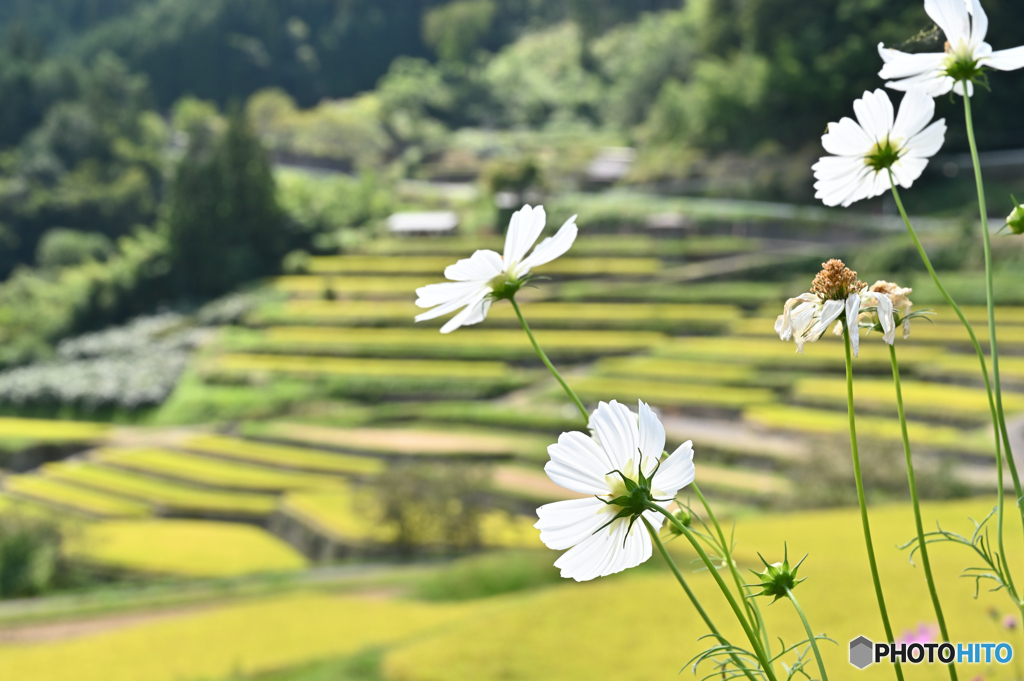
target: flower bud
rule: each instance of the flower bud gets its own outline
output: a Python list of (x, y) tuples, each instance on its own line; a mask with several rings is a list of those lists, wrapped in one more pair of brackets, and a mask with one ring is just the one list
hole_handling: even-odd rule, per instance
[(1024, 233), (1024, 208), (1014, 200), (1015, 207), (1008, 217), (1007, 220), (1007, 227), (1015, 234), (1020, 234)]
[[(691, 524), (693, 519), (692, 514), (688, 509), (683, 508), (679, 508), (673, 515), (683, 527), (689, 527)], [(674, 535), (681, 535), (682, 533), (675, 523), (669, 523), (668, 526), (669, 532)]]

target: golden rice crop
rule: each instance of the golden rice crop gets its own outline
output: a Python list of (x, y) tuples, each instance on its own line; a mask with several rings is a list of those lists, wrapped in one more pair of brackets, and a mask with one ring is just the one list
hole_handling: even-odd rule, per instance
[(103, 437), (110, 431), (110, 425), (105, 423), (95, 423), (74, 421), (5, 417), (0, 417), (0, 439), (43, 441), (47, 442), (74, 441), (93, 441)]
[(256, 675), (333, 656), (349, 656), (366, 649), (393, 645), (432, 630), (436, 630), (469, 613), (482, 611), (480, 604), (452, 604), (397, 601), (371, 596), (341, 596), (326, 594), (295, 594), (239, 602), (223, 606), (203, 609), (83, 636), (30, 645), (0, 647), (0, 678), (22, 681), (174, 681), (205, 679), (225, 679), (239, 675)]
[(688, 382), (674, 383), (657, 380), (647, 380), (600, 376), (586, 376), (576, 380), (573, 385), (577, 393), (589, 400), (612, 399), (633, 401), (640, 399), (661, 405), (738, 409), (750, 405), (771, 403), (776, 400), (775, 394), (770, 390), (762, 388), (733, 387), (712, 385), (693, 385)]
[(258, 465), (183, 452), (154, 448), (128, 448), (124, 449), (104, 449), (93, 452), (89, 458), (98, 462), (147, 474), (157, 475), (210, 486), (259, 491), (274, 491), (331, 487), (339, 485), (339, 479), (331, 476), (276, 469)]
[(90, 524), (71, 536), (66, 550), (70, 557), (93, 565), (142, 573), (196, 577), (234, 576), (259, 572), (281, 572), (304, 569), (307, 561), (289, 546), (260, 528), (245, 524), (203, 520), (151, 519), (137, 520), (102, 521)]
[(439, 379), (486, 380), (498, 380), (508, 378), (511, 374), (508, 365), (500, 362), (462, 362), (455, 360), (379, 360), (356, 358), (321, 357), (306, 355), (291, 355), (231, 353), (215, 357), (212, 364), (222, 371), (274, 372), (327, 375), (349, 377), (393, 377), (413, 379), (435, 378)]
[(229, 458), (288, 469), (352, 475), (374, 475), (385, 469), (382, 461), (366, 457), (360, 457), (294, 446), (263, 443), (217, 435), (203, 435), (190, 438), (183, 444), (184, 448), (201, 453), (212, 454)]
[[(956, 419), (971, 418), (986, 419), (990, 417), (988, 394), (983, 388), (902, 379), (901, 384), (905, 408), (909, 415), (936, 419), (949, 418)], [(881, 412), (896, 415), (895, 391), (892, 379), (857, 378), (855, 385), (855, 404), (858, 410)], [(846, 407), (846, 389), (845, 380), (828, 378), (802, 378), (795, 383), (793, 396), (798, 400), (808, 403)], [(1007, 412), (1024, 412), (1024, 395), (1010, 392), (1002, 392), (1003, 404)]]
[[(440, 351), (467, 356), (530, 355), (535, 352), (522, 330), (466, 328), (455, 334), (443, 335), (430, 328), (343, 328), (287, 326), (269, 328), (251, 335), (259, 347), (344, 353), (351, 352), (379, 353)], [(547, 352), (576, 353), (618, 352), (642, 349), (661, 344), (665, 339), (664, 334), (647, 331), (576, 331), (543, 329), (536, 332), (537, 340)]]
[[(708, 360), (726, 363), (731, 362), (754, 365), (767, 368), (794, 369), (809, 371), (825, 368), (844, 368), (845, 362), (841, 339), (835, 337), (829, 332), (819, 341), (805, 346), (803, 355), (796, 353), (794, 342), (783, 342), (777, 338), (698, 337), (676, 338), (655, 349), (656, 355), (700, 361)], [(858, 367), (885, 370), (890, 369), (890, 359), (887, 347), (878, 335), (861, 340), (859, 357), (855, 360)], [(910, 344), (901, 345), (899, 352), (901, 366), (915, 369), (947, 356), (943, 348)]]
[[(807, 408), (785, 405), (757, 405), (744, 410), (743, 415), (745, 420), (769, 428), (797, 431), (813, 434), (848, 436), (849, 421), (846, 411)], [(911, 421), (907, 423), (909, 436), (912, 445), (956, 451), (964, 451), (982, 454), (993, 454), (994, 450), (990, 440), (983, 432), (966, 430), (944, 425), (928, 424)], [(873, 416), (858, 416), (856, 423), (858, 435), (864, 438), (901, 442), (901, 433), (898, 419)]]
[[(537, 302), (522, 305), (524, 314), (533, 325), (567, 327), (589, 326), (634, 328), (639, 325), (648, 328), (658, 328), (694, 324), (716, 328), (738, 317), (741, 312), (735, 306), (643, 303), (587, 303)], [(413, 325), (415, 316), (424, 311), (411, 301), (330, 300), (302, 298), (266, 305), (251, 316), (250, 320), (258, 323), (295, 324), (314, 322), (324, 324), (378, 324), (383, 322)], [(488, 324), (519, 325), (511, 306), (500, 305), (492, 308), (488, 316)]]
[(685, 360), (653, 356), (604, 357), (596, 363), (597, 373), (601, 375), (628, 377), (669, 381), (679, 381), (699, 383), (745, 383), (755, 378), (756, 372), (752, 366), (739, 363)]
[[(619, 577), (605, 578), (583, 585), (571, 583), (529, 594), (495, 598), (501, 609), (465, 619), (412, 643), (392, 649), (384, 658), (384, 677), (390, 681), (529, 681), (535, 679), (574, 681), (608, 678), (635, 681), (675, 677), (689, 658), (708, 647), (706, 628), (668, 571), (657, 573), (631, 571)], [(808, 578), (795, 591), (814, 628), (838, 642), (819, 645), (830, 670), (841, 675), (848, 664), (846, 642), (862, 634), (879, 641), (883, 635), (875, 607), (850, 607), (851, 603), (874, 604), (873, 586), (863, 557), (863, 542), (856, 508), (810, 513), (775, 514), (743, 519), (736, 527), (737, 556), (742, 572), (762, 566), (755, 550), (771, 561), (781, 561), (785, 541), (791, 561), (809, 553), (800, 575)], [(908, 505), (871, 508), (875, 547), (889, 611), (897, 637), (935, 620), (921, 568), (908, 562), (906, 552), (895, 549), (914, 535), (913, 516)], [(932, 552), (933, 564), (953, 640), (1007, 640), (1009, 634), (988, 610), (1010, 615), (1003, 595), (982, 592), (978, 601), (973, 599), (974, 585), (958, 577), (968, 558), (962, 550), (940, 548)], [(733, 641), (745, 640), (708, 572), (689, 566), (693, 554), (678, 540), (669, 545), (688, 582), (723, 633)], [(966, 529), (968, 516), (983, 517), (993, 503), (990, 499), (923, 505), (927, 525)], [(792, 645), (805, 637), (792, 607), (761, 607), (770, 630)], [(645, 629), (642, 636), (629, 627), (613, 627), (607, 617), (639, 609), (659, 625)], [(920, 665), (914, 668), (915, 678), (937, 681), (949, 677), (942, 665)], [(875, 665), (856, 674), (871, 681), (892, 678), (891, 666)], [(985, 668), (986, 678), (1006, 680), (1017, 677), (1009, 665), (1002, 669)], [(1016, 547), (1009, 558), (1017, 564), (1024, 556)], [(769, 643), (777, 653), (778, 639)]]
[(145, 503), (63, 482), (59, 480), (34, 474), (6, 476), (2, 483), (5, 490), (46, 503), (100, 517), (143, 517), (151, 514), (151, 508)]
[(224, 514), (252, 516), (265, 516), (272, 512), (277, 503), (273, 495), (210, 490), (190, 485), (177, 483), (88, 462), (68, 461), (59, 463), (47, 464), (43, 467), (43, 473), (47, 477), (146, 502), (176, 512)]
[[(915, 366), (915, 371), (924, 375), (929, 375), (941, 376), (946, 375), (980, 380), (980, 364), (975, 354), (948, 354), (937, 357), (934, 361)], [(1024, 357), (1006, 356), (1000, 356), (1000, 374), (1003, 379), (1007, 379), (1017, 383), (1024, 382)], [(904, 363), (900, 360), (901, 368)]]

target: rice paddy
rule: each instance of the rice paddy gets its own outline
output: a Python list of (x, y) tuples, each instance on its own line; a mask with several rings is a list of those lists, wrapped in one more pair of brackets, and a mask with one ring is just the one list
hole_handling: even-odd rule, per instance
[[(317, 326), (283, 326), (226, 335), (223, 341), (233, 351), (273, 353), (305, 353), (323, 355), (355, 355), (367, 357), (395, 357), (487, 359), (519, 359), (532, 356), (533, 348), (521, 330), (477, 328), (461, 329), (459, 334), (441, 335), (433, 328), (341, 328)], [(638, 351), (663, 343), (665, 338), (662, 334), (648, 331), (581, 331), (544, 329), (537, 332), (538, 340), (551, 355), (565, 357), (591, 357), (602, 354)], [(500, 371), (498, 363), (478, 366), (473, 363), (450, 365), (411, 362), (405, 365), (386, 363), (367, 363), (366, 373), (396, 373), (403, 370), (410, 372), (409, 376), (434, 375), (441, 371), (451, 371), (454, 377), (493, 377)], [(340, 365), (342, 373), (355, 374), (357, 365)]]
[(153, 448), (139, 449), (109, 449), (96, 451), (91, 456), (92, 460), (111, 466), (179, 481), (207, 486), (238, 490), (273, 492), (297, 489), (333, 488), (339, 484), (338, 477), (276, 469), (179, 451)]
[(265, 572), (286, 572), (304, 569), (308, 564), (305, 558), (277, 538), (258, 528), (242, 524), (202, 520), (153, 519), (104, 521), (83, 526), (72, 538), (66, 549), (70, 557), (110, 570), (123, 569), (145, 574), (186, 577), (225, 577)]
[(197, 487), (92, 463), (75, 461), (45, 465), (42, 475), (56, 480), (147, 503), (155, 508), (177, 513), (240, 517), (265, 517), (273, 511), (276, 505), (276, 497), (266, 494), (201, 489)]
[(216, 435), (201, 435), (189, 439), (182, 444), (184, 448), (191, 451), (223, 457), (228, 459), (299, 471), (359, 476), (373, 475), (382, 471), (384, 466), (383, 462), (369, 458), (352, 456), (300, 447), (256, 442), (242, 439)]
[(7, 476), (3, 481), (3, 488), (16, 495), (53, 505), (58, 508), (74, 511), (96, 517), (117, 518), (143, 517), (151, 514), (150, 504), (83, 487), (46, 476), (36, 475)]
[(0, 417), (0, 440), (43, 442), (88, 442), (98, 440), (108, 433), (111, 428), (110, 424), (78, 421), (37, 419), (6, 417)]

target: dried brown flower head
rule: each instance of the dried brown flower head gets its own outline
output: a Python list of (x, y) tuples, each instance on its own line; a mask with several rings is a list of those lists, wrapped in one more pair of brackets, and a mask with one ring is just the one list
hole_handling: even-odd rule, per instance
[(812, 284), (811, 292), (818, 294), (827, 300), (845, 300), (851, 293), (858, 292), (864, 289), (867, 284), (857, 279), (857, 273), (847, 268), (841, 260), (832, 259), (822, 264), (822, 270), (816, 276)]

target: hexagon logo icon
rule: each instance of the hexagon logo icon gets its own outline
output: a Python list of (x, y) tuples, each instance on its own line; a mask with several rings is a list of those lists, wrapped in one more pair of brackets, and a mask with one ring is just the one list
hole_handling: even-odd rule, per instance
[(849, 660), (851, 664), (859, 669), (865, 668), (873, 663), (873, 643), (862, 635), (851, 641), (849, 645)]

